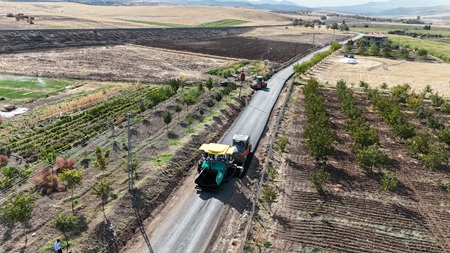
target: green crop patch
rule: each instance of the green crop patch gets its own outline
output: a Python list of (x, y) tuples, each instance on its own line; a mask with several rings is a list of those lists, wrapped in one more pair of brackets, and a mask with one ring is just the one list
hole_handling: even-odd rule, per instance
[(21, 77), (22, 78), (8, 77), (0, 77), (0, 96), (5, 97), (11, 99), (37, 99), (42, 98), (48, 95), (52, 95), (65, 90), (70, 84), (69, 82), (60, 80), (39, 78)]
[(226, 27), (238, 25), (248, 22), (249, 21), (231, 19), (227, 19), (215, 21), (193, 26), (187, 25), (169, 23), (157, 22), (150, 21), (136, 20), (120, 19), (123, 21), (150, 25), (161, 26), (172, 28), (182, 28), (213, 27)]
[(29, 98), (36, 99), (42, 97), (44, 97), (46, 93), (36, 92), (32, 92), (25, 90), (20, 90), (4, 88), (0, 88), (0, 96), (3, 97), (10, 99), (14, 99)]
[(157, 22), (148, 21), (136, 20), (128, 20), (120, 19), (123, 21), (131, 22), (136, 23), (145, 24), (149, 25), (162, 26), (166, 27), (175, 28), (190, 27), (190, 26), (178, 24), (169, 23)]
[(163, 154), (157, 157), (152, 159), (152, 163), (156, 165), (162, 165), (166, 163), (170, 160), (173, 155), (174, 154)]
[(202, 24), (197, 27), (226, 27), (239, 25), (245, 23), (246, 23), (249, 21), (230, 19), (223, 19), (225, 20), (220, 20), (212, 22)]

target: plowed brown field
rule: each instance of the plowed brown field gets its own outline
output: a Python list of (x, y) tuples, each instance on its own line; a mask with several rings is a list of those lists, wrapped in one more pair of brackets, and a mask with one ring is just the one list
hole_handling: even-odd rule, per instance
[[(254, 222), (252, 237), (256, 238), (249, 246), (259, 252), (448, 252), (450, 248), (448, 221), (450, 220), (450, 202), (441, 183), (450, 178), (448, 167), (444, 170), (428, 171), (415, 159), (408, 155), (403, 142), (393, 137), (393, 133), (380, 116), (373, 112), (364, 94), (357, 94), (358, 106), (362, 108), (368, 122), (379, 131), (380, 145), (393, 162), (386, 168), (395, 172), (399, 183), (395, 191), (387, 193), (379, 190), (380, 175), (367, 176), (356, 166), (355, 155), (350, 145), (352, 140), (346, 127), (344, 116), (334, 89), (324, 89), (327, 108), (333, 127), (337, 133), (336, 151), (324, 169), (331, 174), (331, 179), (326, 185), (324, 194), (319, 194), (309, 179), (311, 173), (318, 170), (303, 142), (303, 127), (306, 123), (304, 107), (304, 98), (300, 87), (295, 87), (283, 122), (282, 129), (290, 139), (285, 153), (276, 152), (273, 156), (272, 167), (277, 168), (278, 174), (275, 182), (280, 193), (279, 202), (273, 205), (271, 210), (263, 205), (259, 212), (262, 221)], [(411, 115), (410, 119), (419, 129), (427, 128)], [(449, 117), (435, 111), (440, 118), (447, 121)], [(263, 240), (270, 242), (270, 246), (264, 248)]]

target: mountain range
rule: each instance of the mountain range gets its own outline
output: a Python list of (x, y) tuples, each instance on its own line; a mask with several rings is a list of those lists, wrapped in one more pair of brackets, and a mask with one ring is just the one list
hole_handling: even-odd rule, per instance
[(387, 2), (371, 2), (364, 4), (348, 6), (327, 6), (316, 8), (311, 8), (299, 5), (291, 1), (259, 0), (261, 1), (232, 0), (169, 0), (170, 3), (195, 5), (218, 6), (230, 6), (251, 8), (275, 10), (292, 11), (322, 9), (330, 10), (354, 14), (375, 16), (380, 15), (388, 15), (392, 14), (401, 15), (415, 14), (426, 8), (446, 5), (450, 7), (450, 1), (446, 0), (429, 0), (425, 1), (421, 0), (391, 0)]
[(419, 0), (391, 0), (387, 2), (371, 2), (364, 4), (348, 6), (330, 7), (321, 7), (321, 9), (333, 10), (336, 11), (356, 14), (376, 16), (377, 15), (384, 15), (389, 13), (394, 14), (405, 14), (409, 12), (414, 12), (414, 13), (423, 8), (428, 9), (429, 7), (446, 6), (450, 5), (450, 1), (442, 0), (429, 0), (425, 1)]
[(313, 10), (310, 8), (298, 5), (296, 3), (284, 0), (279, 2), (272, 0), (251, 1), (239, 0), (169, 0), (168, 2), (175, 4), (197, 5), (208, 6), (223, 6), (240, 7), (260, 9), (264, 9), (282, 11), (292, 11), (309, 10)]

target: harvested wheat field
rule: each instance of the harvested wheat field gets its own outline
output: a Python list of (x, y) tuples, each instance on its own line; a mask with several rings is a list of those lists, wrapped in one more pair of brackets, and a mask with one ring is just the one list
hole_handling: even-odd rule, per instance
[[(0, 26), (2, 30), (17, 29), (82, 29), (105, 28), (132, 28), (161, 27), (161, 25), (137, 23), (132, 21), (137, 21), (167, 23), (177, 25), (194, 26), (225, 19), (231, 19), (247, 21), (241, 24), (246, 26), (269, 25), (284, 25), (290, 23), (290, 19), (280, 14), (272, 13), (268, 11), (228, 7), (220, 7), (210, 6), (206, 7), (192, 6), (96, 6), (73, 3), (51, 2), (21, 3), (15, 2), (0, 2)], [(23, 20), (18, 22), (13, 18), (6, 17), (7, 12), (15, 14), (20, 13), (35, 17), (35, 23), (31, 25)]]

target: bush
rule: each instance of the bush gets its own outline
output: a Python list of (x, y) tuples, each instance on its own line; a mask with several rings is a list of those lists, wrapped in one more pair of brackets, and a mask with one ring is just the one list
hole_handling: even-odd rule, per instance
[(427, 118), (427, 127), (428, 127), (435, 130), (439, 130), (444, 128), (445, 127), (443, 123), (433, 115), (430, 113)]
[(437, 134), (439, 141), (443, 142), (449, 145), (450, 145), (450, 127), (446, 127), (444, 128), (440, 131)]
[(431, 103), (431, 105), (434, 107), (438, 107), (444, 104), (445, 102), (444, 98), (438, 95), (438, 93), (437, 93), (430, 95)]
[(281, 137), (277, 142), (278, 150), (282, 151), (280, 152), (285, 152), (285, 149), (289, 141), (288, 142), (288, 138), (286, 134), (284, 132)]
[(445, 102), (445, 103), (442, 104), (440, 108), (442, 112), (447, 113), (445, 114), (450, 114), (450, 103)]
[(380, 188), (383, 191), (394, 191), (398, 184), (398, 180), (397, 180), (394, 172), (393, 172), (388, 171), (384, 173), (380, 183), (381, 183)]
[(5, 165), (8, 163), (8, 157), (5, 155), (0, 155), (0, 166)]
[(427, 50), (423, 49), (419, 49), (418, 52), (418, 56), (422, 58), (427, 58), (428, 52)]
[(335, 41), (331, 43), (330, 47), (330, 51), (333, 52), (339, 50), (342, 46), (341, 44)]
[(415, 110), (417, 110), (421, 105), (423, 98), (415, 93), (412, 93), (408, 98), (407, 96), (406, 102), (406, 106), (411, 108)]
[(414, 112), (414, 114), (417, 118), (422, 119), (424, 119), (431, 115), (431, 112), (427, 111), (423, 106), (424, 105), (419, 105)]
[(419, 159), (424, 165), (427, 169), (432, 170), (437, 168), (440, 166), (447, 165), (448, 163), (448, 156), (446, 148), (442, 145), (437, 145), (439, 146), (435, 146), (431, 147), (429, 153), (419, 158)]
[(402, 85), (398, 85), (391, 88), (390, 93), (393, 99), (397, 102), (405, 103), (407, 99), (410, 95), (410, 92), (411, 88), (409, 84), (406, 84)]
[(366, 172), (370, 174), (371, 173), (372, 173), (373, 168), (381, 168), (387, 164), (389, 159), (387, 155), (381, 150), (377, 144), (376, 144), (374, 145), (373, 145), (363, 149), (357, 154), (356, 159), (358, 166)]
[(409, 152), (412, 156), (417, 158), (420, 154), (428, 154), (430, 149), (429, 145), (430, 135), (425, 132), (420, 132), (420, 133), (410, 139), (406, 142), (406, 147)]
[(378, 132), (375, 128), (372, 128), (366, 125), (366, 126), (358, 128), (357, 130), (352, 133), (352, 137), (354, 141), (354, 148), (357, 150), (376, 144), (378, 144), (379, 141)]
[(315, 172), (310, 175), (310, 179), (311, 181), (314, 185), (318, 192), (322, 193), (324, 184), (330, 179), (331, 175), (330, 173), (325, 171), (324, 167), (323, 166), (318, 170), (320, 171)]
[(269, 185), (265, 185), (261, 191), (261, 200), (269, 205), (269, 208), (270, 210), (273, 203), (277, 202), (277, 201), (279, 194), (275, 188)]

